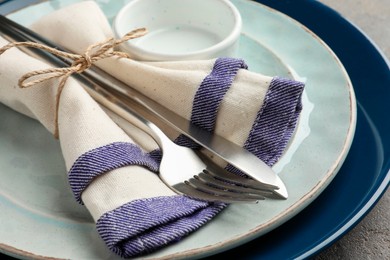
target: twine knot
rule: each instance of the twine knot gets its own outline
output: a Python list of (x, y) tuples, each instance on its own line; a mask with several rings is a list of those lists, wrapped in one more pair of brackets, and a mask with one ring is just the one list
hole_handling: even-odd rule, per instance
[(88, 54), (83, 54), (81, 58), (77, 60), (76, 59), (72, 65), (73, 66), (78, 67), (75, 72), (77, 73), (81, 73), (85, 70), (91, 67), (93, 63), (91, 56), (87, 55)]
[(130, 58), (129, 54), (119, 51), (115, 51), (115, 47), (126, 41), (143, 36), (148, 32), (144, 27), (131, 31), (119, 39), (109, 38), (103, 41), (89, 46), (83, 54), (76, 54), (63, 51), (35, 42), (12, 42), (0, 48), (0, 55), (9, 49), (16, 47), (26, 47), (40, 49), (51, 53), (59, 57), (70, 59), (72, 63), (69, 67), (53, 68), (38, 70), (27, 73), (20, 78), (17, 85), (21, 88), (27, 88), (51, 79), (62, 77), (57, 89), (56, 100), (55, 128), (54, 133), (55, 138), (59, 138), (58, 121), (59, 100), (67, 79), (74, 73), (81, 73), (88, 69), (96, 62), (103, 59), (115, 56), (125, 58)]

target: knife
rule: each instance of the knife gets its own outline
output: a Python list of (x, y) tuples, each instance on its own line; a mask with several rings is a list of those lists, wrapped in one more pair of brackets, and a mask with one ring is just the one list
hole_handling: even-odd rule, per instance
[[(95, 66), (94, 66), (80, 74), (73, 74), (87, 87), (88, 92), (97, 95), (96, 89), (101, 87), (117, 97), (135, 102), (134, 109), (145, 116), (151, 115), (161, 120), (166, 124), (187, 137), (244, 173), (251, 177), (258, 182), (259, 188), (272, 190), (277, 198), (288, 199), (288, 193), (284, 183), (276, 173), (265, 163), (247, 150), (219, 135), (207, 131), (193, 124), (188, 120), (180, 116), (127, 85)], [(0, 14), (0, 31), (5, 35), (15, 41), (30, 41), (40, 43), (60, 50), (67, 51), (29, 29), (9, 19)], [(38, 55), (43, 59), (59, 67), (69, 66), (73, 61), (64, 58), (60, 58), (49, 53), (38, 49), (34, 49), (34, 53)]]

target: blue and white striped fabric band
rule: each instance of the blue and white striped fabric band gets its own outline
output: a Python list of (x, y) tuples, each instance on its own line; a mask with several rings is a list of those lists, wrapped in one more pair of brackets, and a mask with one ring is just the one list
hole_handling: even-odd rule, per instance
[(80, 156), (73, 165), (69, 171), (68, 178), (71, 188), (77, 201), (82, 204), (81, 194), (89, 184), (95, 177), (104, 173), (124, 166), (133, 165), (141, 165), (146, 167), (152, 171), (157, 172), (159, 168), (158, 162), (153, 155), (144, 152), (137, 146), (131, 143), (119, 142), (111, 143), (111, 144), (94, 149)]
[[(191, 118), (191, 123), (210, 132), (213, 132), (216, 124), (217, 114), (220, 105), (226, 93), (229, 89), (239, 69), (246, 69), (248, 68), (244, 61), (240, 59), (228, 58), (218, 58), (215, 63), (211, 72), (202, 82), (197, 91), (194, 97)], [(180, 135), (175, 141), (177, 144), (188, 147), (195, 148), (199, 148), (199, 146), (191, 140), (183, 135)]]
[[(304, 87), (303, 83), (296, 81), (282, 78), (274, 77), (271, 82), (262, 106), (258, 112), (248, 137), (243, 147), (271, 166), (276, 163), (282, 154), (290, 139), (296, 126), (297, 120), (302, 108), (301, 97)], [(243, 174), (234, 167), (229, 165), (225, 168), (229, 171), (242, 175)]]
[(157, 197), (132, 201), (118, 208), (103, 215), (97, 222), (97, 229), (100, 235), (107, 245), (112, 251), (125, 258), (154, 251), (155, 249), (178, 240), (189, 234), (199, 228), (207, 222), (223, 209), (227, 206), (220, 203), (208, 203), (191, 199), (185, 196), (180, 196)]

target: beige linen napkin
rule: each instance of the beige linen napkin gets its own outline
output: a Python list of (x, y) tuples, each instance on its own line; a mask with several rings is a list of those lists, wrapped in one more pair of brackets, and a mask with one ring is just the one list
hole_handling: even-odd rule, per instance
[[(96, 222), (98, 232), (111, 250), (124, 258), (144, 254), (176, 241), (201, 227), (227, 205), (202, 202), (174, 194), (158, 177), (159, 152), (157, 144), (147, 135), (130, 124), (125, 130), (118, 127), (73, 78), (69, 78), (61, 94), (58, 111), (58, 121), (59, 139), (69, 177), (69, 181), (76, 199), (87, 207)], [(271, 166), (279, 159), (294, 131), (301, 108), (300, 97), (304, 87), (302, 83), (291, 80), (266, 76), (248, 71), (243, 59), (221, 58), (211, 60), (176, 62), (142, 62), (116, 57), (99, 61), (96, 65), (158, 102), (209, 131), (213, 131), (246, 148)], [(15, 110), (37, 119), (53, 134), (55, 127), (56, 96), (59, 79), (52, 79), (26, 89), (20, 89), (17, 85), (18, 79), (27, 72), (50, 67), (44, 63), (16, 49), (11, 49), (0, 56), (0, 101)], [(85, 1), (54, 12), (34, 23), (32, 29), (64, 47), (81, 54), (90, 45), (112, 36), (109, 23), (94, 1)], [(195, 147), (190, 141), (171, 130), (169, 136), (179, 144)], [(0, 37), (0, 46), (8, 43)], [(229, 170), (236, 171), (233, 167), (227, 166)]]

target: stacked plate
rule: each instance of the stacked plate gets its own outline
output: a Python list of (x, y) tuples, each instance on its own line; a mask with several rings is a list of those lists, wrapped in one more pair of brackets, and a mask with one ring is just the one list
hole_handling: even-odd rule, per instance
[[(255, 205), (231, 205), (216, 218), (201, 229), (180, 242), (147, 256), (151, 258), (199, 258), (214, 255), (247, 258), (274, 259), (301, 258), (313, 255), (339, 238), (359, 221), (379, 199), (389, 184), (390, 123), (385, 120), (389, 110), (390, 83), (389, 66), (385, 59), (369, 40), (357, 29), (330, 9), (315, 1), (266, 1), (232, 0), (242, 14), (243, 26), (238, 55), (246, 60), (250, 70), (264, 74), (283, 76), (305, 81), (306, 87), (303, 98), (304, 108), (296, 134), (286, 153), (275, 168), (288, 187), (290, 196), (285, 202), (268, 200)], [(64, 167), (58, 143), (36, 122), (0, 105), (1, 122), (0, 129), (0, 179), (0, 250), (5, 254), (27, 259), (39, 256), (50, 258), (81, 259), (90, 258), (116, 259), (103, 244), (94, 228), (93, 222), (85, 209), (77, 205), (65, 184)], [(0, 12), (25, 25), (54, 10), (79, 1), (75, 0), (30, 1), (27, 7), (19, 1), (4, 1), (0, 6)], [(108, 18), (112, 19), (125, 1), (98, 1)], [(38, 137), (34, 139), (28, 138), (27, 132)]]

